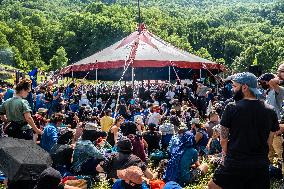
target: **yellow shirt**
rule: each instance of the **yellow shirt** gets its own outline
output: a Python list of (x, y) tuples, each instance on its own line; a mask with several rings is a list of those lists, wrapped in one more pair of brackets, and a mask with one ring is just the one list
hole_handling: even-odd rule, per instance
[(114, 123), (114, 119), (109, 116), (104, 116), (100, 121), (101, 126), (102, 130), (102, 131), (107, 132), (108, 132), (111, 127)]

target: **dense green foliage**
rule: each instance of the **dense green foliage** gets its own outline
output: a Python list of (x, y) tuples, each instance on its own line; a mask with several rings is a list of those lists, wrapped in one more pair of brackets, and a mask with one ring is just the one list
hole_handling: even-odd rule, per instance
[[(141, 0), (142, 12), (142, 19), (146, 24), (151, 32), (178, 47), (197, 55), (225, 64), (228, 68), (240, 71), (245, 70), (252, 64), (261, 64), (266, 71), (272, 71), (284, 58), (284, 1), (270, 0)], [(28, 71), (36, 67), (54, 70), (59, 69), (67, 64), (73, 63), (102, 49), (124, 37), (136, 29), (137, 23), (137, 2), (133, 0), (104, 0), (100, 1), (94, 0), (0, 0), (0, 63), (11, 65)]]

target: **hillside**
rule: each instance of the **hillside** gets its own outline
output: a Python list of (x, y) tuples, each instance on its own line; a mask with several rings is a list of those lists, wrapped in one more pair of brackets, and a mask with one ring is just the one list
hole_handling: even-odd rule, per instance
[[(94, 0), (0, 0), (0, 63), (11, 65), (26, 70), (30, 70), (36, 67), (53, 70), (59, 69), (63, 66), (77, 61), (98, 51), (124, 37), (136, 29), (137, 23), (137, 2), (132, 0), (103, 0), (102, 2)], [(208, 59), (224, 63), (231, 69), (246, 70), (250, 64), (261, 64), (266, 71), (272, 71), (284, 58), (284, 3), (274, 0), (175, 0), (141, 0), (142, 12), (142, 19), (153, 33), (180, 48)]]

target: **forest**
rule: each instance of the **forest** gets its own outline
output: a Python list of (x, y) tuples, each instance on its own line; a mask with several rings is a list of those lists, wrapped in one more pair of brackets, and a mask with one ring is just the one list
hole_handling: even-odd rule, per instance
[[(231, 71), (246, 71), (250, 65), (261, 65), (265, 72), (273, 72), (284, 59), (284, 1), (276, 0), (141, 0), (141, 18), (151, 32), (175, 46), (191, 53), (216, 62), (222, 63)], [(0, 63), (18, 68), (27, 71), (37, 68), (44, 70), (58, 70), (65, 66), (88, 56), (116, 42), (136, 30), (138, 21), (137, 10), (137, 1), (131, 0), (6, 0), (0, 0)]]

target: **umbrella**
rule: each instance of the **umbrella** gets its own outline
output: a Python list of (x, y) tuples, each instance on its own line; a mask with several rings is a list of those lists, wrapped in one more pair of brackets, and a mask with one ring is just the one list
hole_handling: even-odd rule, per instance
[(52, 161), (50, 155), (40, 147), (32, 141), (28, 140), (18, 139), (7, 137), (3, 138), (0, 138), (0, 168), (11, 181), (26, 180), (31, 180), (36, 179), (36, 176), (40, 175), (41, 172), (52, 165)]

